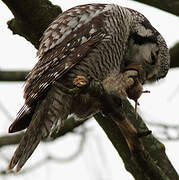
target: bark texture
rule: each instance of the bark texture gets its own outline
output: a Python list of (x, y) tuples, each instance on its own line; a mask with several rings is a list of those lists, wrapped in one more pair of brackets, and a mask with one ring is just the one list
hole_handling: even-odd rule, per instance
[(50, 1), (46, 0), (11, 0), (13, 1), (2, 0), (7, 6), (11, 11), (13, 13), (14, 17), (13, 19), (8, 21), (8, 28), (12, 30), (13, 34), (17, 34), (24, 37), (25, 39), (29, 41), (37, 48), (39, 47), (39, 39), (41, 38), (42, 34), (47, 27), (62, 11), (60, 7), (58, 6), (53, 5)]
[(173, 68), (179, 67), (179, 42), (177, 43), (171, 48), (170, 47), (170, 51), (168, 52), (170, 52), (171, 60), (170, 67)]

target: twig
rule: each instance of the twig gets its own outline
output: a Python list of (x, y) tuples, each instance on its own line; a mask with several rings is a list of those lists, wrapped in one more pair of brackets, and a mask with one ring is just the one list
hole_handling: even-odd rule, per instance
[[(77, 121), (72, 117), (68, 119), (67, 119), (64, 124), (64, 125), (58, 133), (54, 134), (52, 134), (52, 137), (50, 139), (51, 140), (54, 140), (66, 134), (66, 133), (73, 132), (75, 128), (83, 124), (87, 121), (87, 119), (82, 121)], [(20, 132), (22, 133), (19, 133), (11, 135), (5, 135), (0, 137), (0, 147), (8, 146), (18, 144), (23, 136), (24, 134), (24, 132)], [(49, 139), (45, 139), (44, 138), (44, 142), (48, 142), (49, 140)]]
[(10, 120), (12, 120), (13, 119), (10, 113), (5, 107), (3, 104), (2, 105), (0, 101), (0, 109), (5, 116)]
[[(155, 135), (158, 136), (159, 139), (165, 141), (172, 141), (177, 140), (175, 141), (179, 140), (179, 125), (173, 125), (161, 123), (153, 122), (147, 122), (148, 125), (149, 123), (149, 125), (154, 127), (157, 128), (157, 132), (159, 132)], [(173, 136), (172, 136), (169, 131), (172, 130), (176, 132), (175, 134), (177, 135)], [(162, 136), (161, 138), (158, 134), (161, 134)], [(161, 128), (161, 132), (160, 130)]]
[(0, 81), (7, 81), (5, 82), (10, 81), (25, 81), (25, 79), (28, 73), (28, 71), (2, 71), (1, 69), (0, 74)]
[[(69, 157), (63, 158), (65, 157), (61, 158), (63, 157), (57, 157), (53, 155), (49, 154), (47, 156), (36, 163), (29, 168), (26, 168), (21, 171), (22, 172), (17, 173), (17, 175), (20, 175), (28, 173), (33, 170), (39, 168), (40, 166), (44, 166), (47, 162), (52, 161), (54, 161), (60, 163), (65, 163), (70, 162), (74, 160), (79, 157), (79, 156), (82, 152), (83, 151), (86, 138), (86, 135), (88, 131), (89, 130), (84, 127), (83, 128), (81, 131), (76, 133), (77, 134), (81, 137), (78, 147), (78, 148), (73, 154), (68, 156)], [(1, 170), (0, 173), (1, 175), (5, 175), (7, 172), (5, 170)], [(13, 173), (13, 172), (14, 171), (10, 172)]]

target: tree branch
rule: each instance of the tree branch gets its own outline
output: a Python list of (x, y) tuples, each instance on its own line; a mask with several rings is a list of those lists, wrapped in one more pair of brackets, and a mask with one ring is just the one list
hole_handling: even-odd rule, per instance
[[(167, 157), (165, 153), (165, 146), (161, 143), (151, 135), (141, 137), (140, 140), (137, 134), (145, 134), (145, 132), (148, 132), (148, 129), (143, 121), (140, 117), (136, 118), (136, 114), (134, 109), (131, 105), (127, 100), (122, 100), (122, 105), (119, 107), (118, 105), (118, 112), (116, 112), (117, 107), (113, 103), (113, 107), (110, 107), (110, 112), (105, 116), (99, 113), (94, 116), (99, 124), (103, 129), (109, 138), (123, 160), (125, 164), (126, 168), (135, 178), (139, 180), (146, 179), (152, 179), (150, 180), (157, 179), (165, 180), (172, 179), (179, 179), (179, 177)], [(106, 99), (105, 90), (98, 85), (94, 84), (93, 87), (88, 88), (88, 91), (93, 94), (97, 93), (99, 97), (103, 99), (103, 103), (105, 106), (104, 113), (109, 112), (105, 110), (112, 104)]]
[(170, 67), (172, 68), (179, 67), (179, 42), (177, 43), (171, 48), (170, 49), (170, 54), (171, 60)]
[[(72, 117), (68, 119), (64, 122), (64, 125), (60, 130), (58, 133), (54, 134), (52, 134), (52, 137), (50, 139), (51, 140), (54, 140), (64, 135), (66, 135), (66, 134), (74, 131), (74, 129), (85, 123), (88, 120), (78, 121), (77, 121)], [(19, 143), (24, 134), (24, 132), (20, 132), (22, 133), (19, 133), (11, 135), (5, 135), (0, 137), (0, 147), (8, 146), (11, 145), (15, 145)], [(49, 140), (49, 139), (45, 139), (44, 138), (44, 142), (48, 142)]]
[(58, 6), (53, 5), (50, 1), (46, 0), (13, 0), (15, 1), (2, 0), (7, 6), (11, 11), (13, 13), (14, 17), (12, 20), (8, 21), (8, 28), (12, 30), (13, 34), (19, 34), (19, 35), (24, 37), (29, 41), (37, 48), (39, 47), (39, 40), (41, 37), (44, 31), (47, 27), (62, 11), (60, 7)]
[[(149, 159), (148, 164), (142, 167), (140, 163), (141, 158), (139, 157), (134, 158), (129, 150), (128, 146), (119, 128), (115, 122), (108, 116), (104, 117), (100, 114), (98, 113), (95, 117), (97, 121), (103, 129), (114, 146), (123, 160), (126, 168), (134, 177), (134, 178), (138, 180), (149, 179), (146, 177), (149, 177), (145, 167), (150, 167), (155, 171), (151, 171), (148, 173), (152, 174), (154, 172), (155, 175), (157, 175), (157, 171), (162, 179), (167, 179), (167, 177), (170, 179), (174, 179), (178, 180), (179, 178), (176, 171), (175, 170), (168, 159), (168, 158), (165, 153), (165, 148), (163, 144), (161, 143), (151, 135), (146, 136), (141, 138), (142, 144), (143, 144), (145, 149), (145, 153), (150, 155), (150, 158), (146, 158), (148, 161)], [(128, 113), (128, 117), (130, 121), (134, 126), (137, 130), (139, 132), (148, 130), (140, 116), (137, 120), (136, 117), (133, 107), (130, 104), (129, 102), (125, 101), (123, 104), (122, 112)], [(166, 177), (163, 175), (166, 174)], [(152, 178), (148, 178), (150, 179), (152, 180)], [(159, 179), (161, 178), (156, 178)]]
[(178, 141), (179, 139), (179, 125), (168, 124), (155, 122), (148, 122), (146, 123), (154, 128), (156, 128), (157, 133), (155, 135), (157, 138), (163, 141)]
[(150, 6), (152, 6), (168, 12), (173, 14), (177, 16), (179, 16), (179, 4), (178, 0), (154, 0), (147, 1), (139, 0), (133, 0)]
[(1, 71), (0, 69), (0, 81), (25, 81), (26, 77), (28, 73), (28, 71)]

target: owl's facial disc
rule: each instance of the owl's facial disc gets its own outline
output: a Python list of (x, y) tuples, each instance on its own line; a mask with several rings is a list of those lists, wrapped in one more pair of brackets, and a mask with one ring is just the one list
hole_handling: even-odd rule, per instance
[(146, 80), (149, 81), (154, 81), (161, 78), (159, 72), (160, 68), (160, 62), (159, 55), (160, 51), (157, 43), (149, 41), (151, 42), (138, 43), (137, 44), (136, 39), (130, 39), (128, 44), (128, 48), (124, 58), (125, 58), (125, 67), (127, 67), (131, 65), (132, 64), (136, 64), (141, 65), (146, 74)]

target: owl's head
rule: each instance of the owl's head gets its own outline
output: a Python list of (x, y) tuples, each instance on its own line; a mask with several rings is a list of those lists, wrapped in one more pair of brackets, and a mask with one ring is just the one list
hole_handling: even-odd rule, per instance
[(125, 59), (125, 65), (127, 66), (133, 64), (140, 64), (146, 73), (146, 80), (153, 81), (157, 80), (161, 78), (165, 77), (169, 69), (170, 64), (170, 60), (169, 51), (165, 41), (161, 34), (157, 31), (143, 15), (133, 10), (129, 9), (133, 16), (133, 22), (131, 30), (128, 41), (128, 45), (126, 50)]

